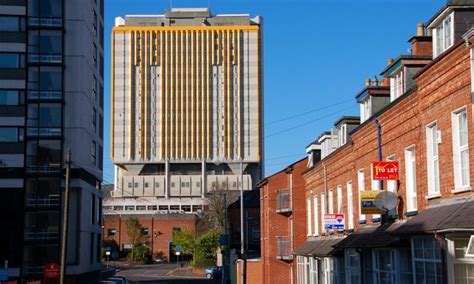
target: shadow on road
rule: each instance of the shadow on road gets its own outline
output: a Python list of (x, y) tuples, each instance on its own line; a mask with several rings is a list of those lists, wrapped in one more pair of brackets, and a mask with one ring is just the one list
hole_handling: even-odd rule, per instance
[(193, 284), (216, 284), (221, 283), (221, 280), (195, 279), (164, 279), (162, 280), (154, 280), (134, 281), (130, 281), (131, 284), (152, 284), (156, 283), (159, 284), (188, 284), (186, 283)]

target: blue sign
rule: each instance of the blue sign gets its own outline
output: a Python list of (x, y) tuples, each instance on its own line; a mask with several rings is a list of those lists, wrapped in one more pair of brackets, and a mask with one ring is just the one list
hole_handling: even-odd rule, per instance
[(228, 239), (229, 241), (229, 239), (227, 234), (222, 234), (221, 236), (220, 234), (220, 238), (219, 241), (221, 246), (227, 246), (229, 243)]
[(111, 256), (113, 260), (117, 260), (119, 257), (119, 253), (117, 251), (113, 251), (111, 255)]
[(110, 246), (109, 245), (106, 249), (106, 251), (111, 252), (112, 251), (112, 247)]
[(344, 230), (344, 214), (325, 214), (324, 223), (324, 228), (327, 230)]
[(6, 268), (0, 268), (0, 281), (8, 281), (8, 269)]
[(181, 246), (176, 246), (175, 249), (176, 252), (180, 253), (181, 251)]

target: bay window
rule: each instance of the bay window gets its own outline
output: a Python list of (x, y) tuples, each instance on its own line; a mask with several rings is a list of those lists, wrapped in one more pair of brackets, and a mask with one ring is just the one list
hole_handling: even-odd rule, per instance
[(438, 241), (431, 237), (414, 237), (411, 242), (412, 249), (414, 284), (427, 283), (431, 283), (433, 284), (442, 283), (442, 268), (441, 255)]

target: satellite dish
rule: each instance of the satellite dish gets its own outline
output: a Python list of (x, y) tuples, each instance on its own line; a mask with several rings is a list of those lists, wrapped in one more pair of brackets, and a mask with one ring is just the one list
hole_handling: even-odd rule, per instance
[(398, 202), (398, 198), (396, 194), (392, 192), (388, 191), (385, 191), (378, 193), (375, 198), (374, 203), (375, 206), (380, 209), (390, 210), (394, 209), (397, 205)]

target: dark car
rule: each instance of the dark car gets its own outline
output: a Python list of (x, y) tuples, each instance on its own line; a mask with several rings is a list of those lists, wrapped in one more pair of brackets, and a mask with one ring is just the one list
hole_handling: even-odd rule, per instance
[(213, 266), (205, 269), (205, 274), (206, 278), (211, 279), (220, 279), (222, 276), (222, 267)]

